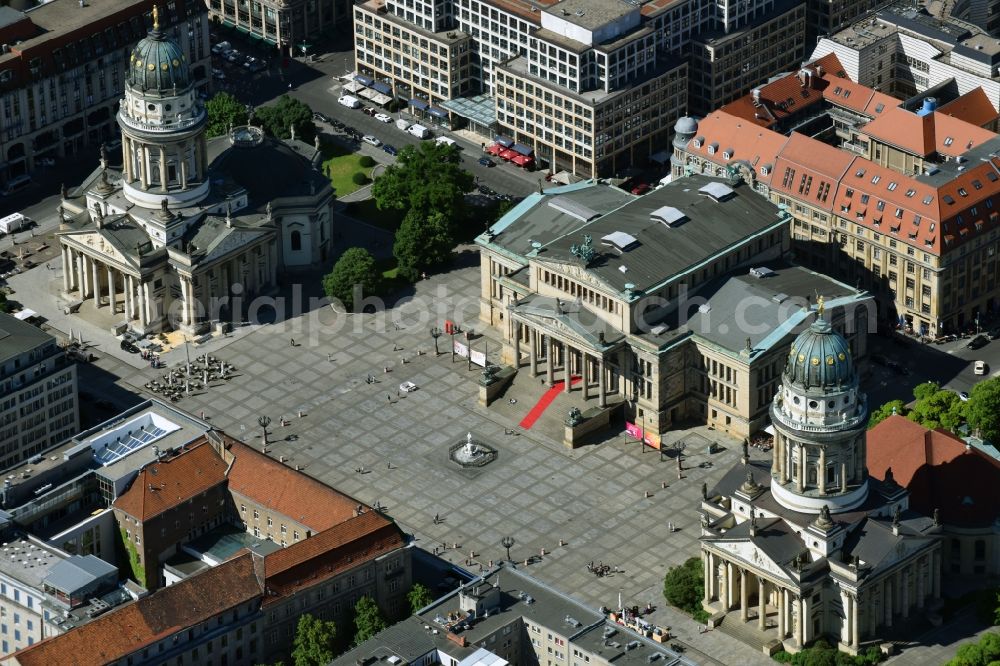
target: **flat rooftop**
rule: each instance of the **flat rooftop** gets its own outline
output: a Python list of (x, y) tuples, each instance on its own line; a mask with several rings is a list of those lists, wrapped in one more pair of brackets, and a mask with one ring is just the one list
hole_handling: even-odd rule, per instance
[(10, 314), (0, 313), (0, 364), (46, 344), (55, 342), (55, 338), (34, 325), (18, 319)]
[(34, 540), (23, 537), (19, 537), (11, 541), (3, 543), (0, 547), (0, 572), (33, 588), (41, 590), (42, 582), (49, 574), (55, 565), (66, 559), (66, 555), (55, 549)]
[(255, 537), (251, 534), (232, 525), (225, 524), (199, 538), (182, 546), (183, 550), (199, 556), (203, 559), (213, 560), (212, 564), (216, 565), (230, 559), (242, 551), (247, 550), (264, 556), (282, 549), (280, 545), (272, 541)]
[(588, 30), (594, 30), (639, 10), (639, 5), (627, 3), (623, 0), (562, 0), (544, 11), (561, 19)]

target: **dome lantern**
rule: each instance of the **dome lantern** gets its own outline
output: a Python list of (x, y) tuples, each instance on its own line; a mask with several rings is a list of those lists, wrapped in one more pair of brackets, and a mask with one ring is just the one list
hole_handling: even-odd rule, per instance
[(188, 63), (180, 47), (174, 40), (167, 37), (160, 29), (158, 6), (153, 7), (153, 26), (144, 39), (140, 40), (132, 50), (127, 78), (129, 85), (144, 92), (174, 94), (174, 91), (189, 88), (190, 78)]

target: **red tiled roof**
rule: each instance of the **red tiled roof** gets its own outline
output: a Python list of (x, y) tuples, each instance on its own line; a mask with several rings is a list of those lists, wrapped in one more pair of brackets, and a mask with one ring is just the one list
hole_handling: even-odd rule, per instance
[(973, 90), (938, 108), (938, 112), (945, 115), (954, 117), (980, 127), (985, 127), (993, 123), (999, 115), (986, 93), (980, 86)]
[(235, 458), (228, 474), (229, 491), (241, 494), (276, 512), (305, 525), (317, 533), (351, 519), (359, 502), (311, 477), (273, 459), (238, 441), (227, 437), (227, 448)]
[(939, 508), (944, 524), (966, 527), (989, 526), (1000, 514), (1000, 509), (995, 490), (1000, 484), (1000, 462), (972, 447), (967, 447), (961, 439), (945, 431), (928, 429), (901, 416), (891, 416), (867, 433), (867, 462), (869, 473), (878, 478), (884, 478), (887, 469), (891, 467), (895, 481), (910, 490), (910, 506), (928, 516)]
[(852, 154), (838, 149), (799, 133), (792, 133), (778, 155), (775, 164), (775, 170), (771, 185), (773, 190), (787, 194), (797, 199), (826, 210), (833, 210), (836, 200), (835, 194), (838, 182), (844, 177), (854, 158)]
[[(758, 180), (770, 183), (774, 170), (774, 158), (788, 139), (784, 135), (731, 116), (721, 111), (716, 111), (698, 122), (698, 131), (695, 139), (688, 143), (687, 151), (723, 166), (732, 162), (744, 162), (756, 171)], [(718, 149), (713, 153), (709, 153), (709, 148), (714, 145)], [(761, 170), (765, 166), (771, 167), (765, 175)], [(731, 149), (730, 158), (725, 158), (723, 154)], [(700, 145), (696, 147), (696, 140), (700, 141)]]
[(114, 662), (159, 641), (261, 596), (263, 591), (255, 574), (251, 554), (245, 554), (173, 585), (163, 588), (144, 598), (111, 611), (87, 624), (17, 652), (13, 657), (20, 666), (92, 666)]
[(264, 573), (268, 590), (279, 595), (286, 595), (315, 584), (381, 555), (403, 547), (405, 543), (401, 531), (394, 523), (375, 511), (368, 511), (350, 520), (290, 546), (270, 554), (264, 558)]
[(215, 486), (225, 482), (226, 465), (207, 441), (203, 437), (177, 454), (146, 465), (139, 473), (127, 491), (115, 499), (114, 506), (140, 521), (146, 521), (186, 501)]
[(953, 116), (935, 112), (922, 116), (898, 106), (887, 111), (864, 126), (861, 131), (869, 136), (910, 153), (926, 157), (935, 152), (951, 156), (960, 155), (992, 138), (994, 133)]

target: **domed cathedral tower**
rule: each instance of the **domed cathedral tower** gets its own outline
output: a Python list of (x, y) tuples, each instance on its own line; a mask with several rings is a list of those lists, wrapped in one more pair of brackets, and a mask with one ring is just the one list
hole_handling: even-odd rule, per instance
[(672, 141), (671, 172), (672, 178), (677, 178), (685, 175), (685, 150), (690, 140), (694, 138), (697, 133), (698, 127), (698, 123), (695, 118), (688, 116), (683, 116), (676, 121), (674, 128), (674, 137)]
[(818, 514), (825, 505), (833, 514), (851, 510), (864, 503), (868, 495), (865, 437), (869, 413), (866, 397), (858, 388), (858, 378), (847, 341), (823, 318), (822, 301), (816, 319), (792, 344), (779, 389), (770, 411), (775, 434), (771, 475), (771, 490), (775, 500), (788, 509), (804, 513)]
[(189, 66), (178, 44), (159, 30), (158, 8), (154, 6), (152, 30), (133, 49), (126, 79), (125, 96), (118, 114), (118, 120), (122, 133), (123, 167), (123, 192), (130, 201), (145, 208), (161, 208), (164, 198), (171, 208), (187, 207), (198, 203), (208, 195), (210, 187), (205, 136), (207, 113), (199, 100), (189, 72)]

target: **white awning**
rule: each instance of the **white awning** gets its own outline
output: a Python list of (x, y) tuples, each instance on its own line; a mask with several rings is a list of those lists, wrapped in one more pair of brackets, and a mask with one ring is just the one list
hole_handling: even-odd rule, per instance
[(368, 99), (372, 99), (379, 94), (378, 92), (368, 88), (364, 88), (359, 91), (358, 94), (361, 97)]
[(392, 98), (388, 95), (380, 93), (376, 93), (373, 97), (369, 98), (377, 105), (384, 106), (390, 102)]
[(351, 81), (343, 86), (343, 90), (347, 92), (354, 93), (365, 88), (364, 86), (359, 83), (355, 81)]
[(30, 309), (26, 308), (14, 314), (15, 318), (23, 321), (31, 318), (37, 316), (37, 312)]

